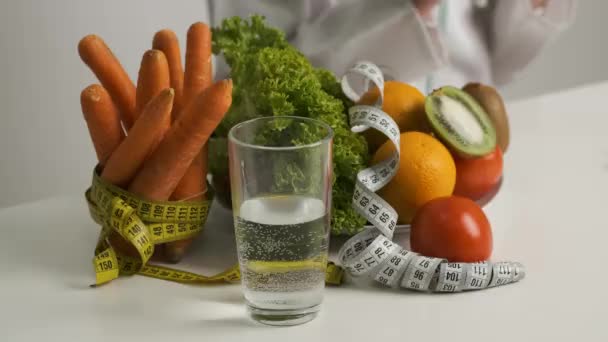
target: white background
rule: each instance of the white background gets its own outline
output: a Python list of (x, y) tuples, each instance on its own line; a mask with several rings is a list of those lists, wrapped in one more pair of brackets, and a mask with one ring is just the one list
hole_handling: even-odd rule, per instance
[[(59, 194), (73, 194), (85, 189), (95, 162), (94, 153), (80, 109), (79, 96), (81, 89), (95, 80), (89, 71), (79, 59), (76, 49), (77, 42), (83, 35), (94, 32), (105, 38), (134, 80), (141, 55), (149, 47), (153, 33), (164, 27), (173, 28), (183, 39), (190, 22), (207, 19), (207, 10), (202, 0), (163, 1), (159, 0), (118, 1), (66, 0), (44, 1), (22, 0), (1, 0), (0, 5), (0, 134), (0, 208)], [(603, 36), (608, 29), (604, 14), (608, 12), (608, 2), (599, 0), (579, 1), (578, 17), (574, 25), (543, 53), (520, 78), (503, 90), (508, 99), (520, 98), (608, 78), (608, 47)]]

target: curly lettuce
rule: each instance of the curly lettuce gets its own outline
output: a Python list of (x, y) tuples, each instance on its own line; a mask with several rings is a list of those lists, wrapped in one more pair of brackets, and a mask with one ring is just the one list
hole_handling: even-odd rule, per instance
[[(351, 204), (356, 174), (368, 164), (368, 148), (364, 138), (350, 131), (346, 109), (351, 103), (343, 94), (336, 78), (330, 71), (313, 67), (304, 55), (288, 43), (283, 32), (277, 29), (267, 26), (262, 16), (252, 16), (249, 21), (238, 17), (225, 19), (220, 26), (213, 29), (213, 53), (223, 55), (231, 70), (230, 75), (234, 85), (232, 106), (214, 134), (225, 138), (231, 127), (245, 120), (265, 116), (299, 116), (322, 120), (334, 129), (333, 166), (333, 182), (332, 233), (353, 235), (362, 229), (365, 219), (355, 212)], [(303, 191), (319, 182), (305, 178), (305, 165), (299, 160), (280, 160), (273, 171), (274, 189)], [(259, 138), (262, 143), (290, 143), (295, 145), (317, 140), (319, 132), (312, 132), (292, 127), (277, 127), (262, 134)], [(221, 163), (227, 164), (226, 160), (212, 160), (210, 164)], [(223, 159), (223, 154), (215, 154)]]

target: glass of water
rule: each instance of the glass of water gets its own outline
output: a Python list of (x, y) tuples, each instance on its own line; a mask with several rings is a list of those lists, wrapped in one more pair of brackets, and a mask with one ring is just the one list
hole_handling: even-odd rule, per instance
[(244, 292), (250, 315), (254, 320), (271, 325), (295, 325), (311, 321), (319, 310), (323, 295), (330, 226), (332, 169), (332, 128), (320, 121), (299, 117), (282, 116), (257, 118), (235, 125), (229, 133), (230, 178), (237, 248)]

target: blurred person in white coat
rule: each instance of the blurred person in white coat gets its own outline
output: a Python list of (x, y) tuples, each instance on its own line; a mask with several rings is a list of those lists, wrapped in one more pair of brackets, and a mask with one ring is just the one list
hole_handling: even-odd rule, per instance
[(544, 46), (553, 39), (573, 21), (576, 0), (378, 0), (211, 0), (209, 11), (213, 25), (218, 25), (223, 18), (236, 15), (247, 17), (254, 13), (265, 15), (269, 23), (284, 30), (289, 40), (318, 66), (326, 67), (340, 76), (357, 60), (369, 60), (381, 66), (393, 78), (413, 83), (423, 92), (430, 92), (433, 88), (447, 84), (459, 87), (470, 81), (475, 81), (499, 86), (508, 82), (537, 56)]

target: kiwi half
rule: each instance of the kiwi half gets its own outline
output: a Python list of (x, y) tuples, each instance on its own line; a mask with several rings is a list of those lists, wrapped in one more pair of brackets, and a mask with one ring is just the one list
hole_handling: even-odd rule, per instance
[(486, 155), (492, 152), (496, 146), (496, 131), (488, 115), (476, 100), (465, 92), (457, 88), (449, 86), (445, 86), (433, 91), (425, 100), (425, 111), (428, 119), (435, 133), (453, 150), (463, 157), (477, 157)]
[(500, 147), (503, 153), (507, 151), (510, 139), (510, 133), (508, 117), (503, 100), (497, 90), (491, 86), (478, 83), (468, 83), (462, 89), (474, 98), (484, 109), (488, 115), (494, 126), (497, 134), (497, 143)]

